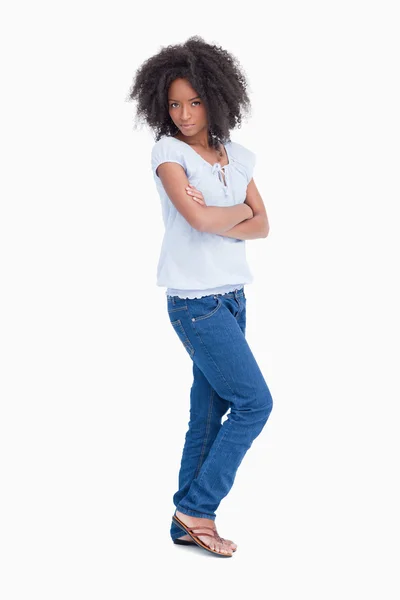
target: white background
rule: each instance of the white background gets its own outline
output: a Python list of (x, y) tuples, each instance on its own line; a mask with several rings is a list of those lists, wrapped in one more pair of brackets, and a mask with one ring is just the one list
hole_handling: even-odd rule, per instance
[[(399, 105), (399, 25), (394, 2), (385, 1), (186, 3), (80, 2), (16, 2), (1, 14), (1, 301), (0, 538), (2, 599), (117, 599), (174, 597), (289, 600), (398, 599), (399, 501), (398, 484), (399, 322)], [(270, 419), (243, 461), (230, 494), (221, 502), (216, 522), (220, 534), (237, 542), (239, 551), (227, 561), (199, 549), (172, 545), (169, 533), (180, 458), (188, 420), (191, 361), (171, 327), (166, 310), (165, 290), (156, 286), (156, 268), (163, 231), (160, 204), (149, 164), (154, 135), (145, 127), (134, 130), (134, 104), (126, 101), (136, 69), (163, 46), (181, 42), (196, 34), (233, 52), (248, 76), (252, 115), (231, 137), (258, 154), (254, 176), (271, 221), (269, 237), (245, 243), (254, 283), (247, 286), (247, 338), (275, 399)]]

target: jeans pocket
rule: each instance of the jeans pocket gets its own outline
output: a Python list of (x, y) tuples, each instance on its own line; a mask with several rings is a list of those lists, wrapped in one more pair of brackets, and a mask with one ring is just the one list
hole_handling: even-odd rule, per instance
[(171, 324), (185, 348), (190, 356), (191, 358), (194, 354), (194, 349), (188, 337), (180, 320), (179, 319), (174, 321), (171, 320)]
[(192, 322), (196, 322), (202, 320), (207, 319), (214, 315), (219, 309), (222, 305), (222, 300), (217, 296), (209, 295), (211, 296), (205, 296), (201, 298), (195, 299), (188, 299), (187, 302), (188, 311), (190, 318)]

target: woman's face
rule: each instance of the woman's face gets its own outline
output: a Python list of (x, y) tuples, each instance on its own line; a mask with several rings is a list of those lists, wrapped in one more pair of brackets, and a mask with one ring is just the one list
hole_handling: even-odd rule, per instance
[[(186, 79), (178, 78), (173, 81), (168, 90), (168, 101), (169, 113), (174, 123), (179, 129), (180, 133), (184, 136), (190, 137), (195, 136), (202, 130), (208, 126), (206, 110), (202, 100)], [(184, 124), (193, 125), (190, 127), (183, 127)]]

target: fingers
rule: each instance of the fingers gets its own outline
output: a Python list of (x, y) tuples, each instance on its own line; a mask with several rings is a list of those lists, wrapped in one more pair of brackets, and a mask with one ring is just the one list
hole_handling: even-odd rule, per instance
[(194, 199), (199, 200), (199, 199), (203, 201), (204, 203), (204, 199), (202, 193), (191, 185), (190, 183), (186, 188), (186, 192)]
[(186, 187), (186, 191), (189, 193), (194, 193), (198, 195), (202, 195), (202, 193), (198, 190), (191, 184), (190, 184)]
[(186, 190), (189, 195), (193, 195), (196, 194), (198, 195), (202, 193), (197, 190), (192, 186), (188, 187), (186, 187)]
[(202, 199), (192, 196), (193, 201), (194, 200), (200, 204), (205, 205), (205, 203)]

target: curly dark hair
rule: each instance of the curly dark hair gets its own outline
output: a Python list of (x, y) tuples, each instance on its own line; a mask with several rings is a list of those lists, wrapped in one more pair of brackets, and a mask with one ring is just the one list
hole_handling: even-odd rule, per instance
[(247, 117), (251, 110), (250, 101), (246, 90), (248, 86), (245, 75), (237, 58), (218, 45), (206, 43), (201, 36), (191, 36), (184, 44), (169, 45), (161, 49), (157, 54), (150, 57), (137, 69), (127, 101), (137, 100), (137, 120), (145, 123), (154, 131), (156, 142), (164, 135), (175, 135), (178, 129), (169, 115), (167, 92), (171, 83), (178, 78), (186, 78), (203, 100), (207, 114), (208, 126), (208, 140), (210, 146), (217, 149), (220, 143), (230, 142), (230, 129), (241, 126), (243, 116)]

